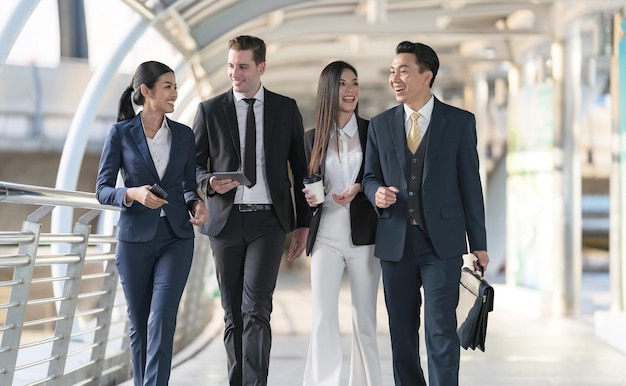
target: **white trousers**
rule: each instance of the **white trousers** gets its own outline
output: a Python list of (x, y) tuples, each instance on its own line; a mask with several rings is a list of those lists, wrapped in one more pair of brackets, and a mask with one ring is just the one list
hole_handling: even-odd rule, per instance
[(308, 386), (341, 386), (342, 353), (338, 309), (339, 295), (344, 269), (348, 271), (351, 294), (352, 312), (352, 341), (349, 386), (381, 386), (382, 381), (376, 331), (376, 308), (381, 269), (378, 259), (373, 256), (374, 245), (356, 246), (351, 242), (349, 209), (338, 205), (325, 206), (311, 258), (312, 318), (312, 328), (303, 385)]

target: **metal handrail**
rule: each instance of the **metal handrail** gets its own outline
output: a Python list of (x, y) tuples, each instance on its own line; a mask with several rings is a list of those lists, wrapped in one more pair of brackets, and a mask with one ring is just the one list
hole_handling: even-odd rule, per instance
[(0, 202), (23, 204), (63, 206), (66, 207), (91, 209), (112, 210), (122, 210), (118, 207), (101, 205), (97, 200), (94, 193), (62, 190), (52, 188), (21, 184), (0, 181)]
[[(6, 315), (4, 324), (0, 324), (0, 385), (23, 384), (45, 384), (50, 386), (72, 384), (115, 385), (129, 378), (131, 373), (128, 331), (125, 301), (121, 291), (114, 253), (117, 242), (113, 229), (92, 233), (90, 222), (105, 211), (120, 211), (118, 207), (99, 204), (94, 193), (62, 190), (0, 181), (0, 204), (20, 204), (41, 205), (23, 221), (21, 231), (0, 231), (0, 245), (3, 249), (0, 259), (0, 287), (10, 289), (8, 298), (0, 298), (0, 308)], [(178, 352), (198, 337), (213, 315), (212, 309), (215, 296), (210, 290), (215, 284), (215, 280), (208, 237), (197, 234), (191, 271), (179, 310), (174, 350)], [(42, 218), (50, 214), (53, 208), (58, 206), (90, 210), (78, 220), (71, 233), (41, 233)], [(23, 339), (33, 328), (40, 329), (53, 327), (52, 335), (44, 338), (35, 333), (36, 339)], [(53, 284), (62, 286), (63, 290), (52, 296), (46, 292)], [(57, 252), (55, 245), (69, 245), (70, 251)], [(18, 352), (29, 351), (28, 359), (18, 359)], [(45, 268), (64, 267), (62, 274)], [(41, 352), (43, 356), (31, 357), (31, 352)], [(32, 311), (47, 309), (36, 315)]]

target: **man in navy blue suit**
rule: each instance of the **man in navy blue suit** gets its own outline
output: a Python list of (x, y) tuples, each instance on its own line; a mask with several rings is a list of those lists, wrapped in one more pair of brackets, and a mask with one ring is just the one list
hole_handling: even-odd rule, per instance
[[(431, 89), (439, 67), (439, 61), (435, 52), (427, 45), (405, 41), (396, 46), (396, 55), (391, 65), (389, 82), (399, 104), (370, 120), (363, 184), (364, 192), (375, 207), (378, 215), (375, 255), (380, 258), (390, 327), (395, 384), (405, 386), (427, 385), (420, 363), (419, 346), (420, 307), (424, 304), (424, 322), (430, 386), (458, 386), (460, 343), (456, 331), (456, 308), (458, 303), (460, 274), (468, 241), (471, 252), (476, 256), (475, 269), (485, 269), (490, 261), (487, 253), (483, 195), (479, 173), (475, 119), (472, 113), (447, 105), (432, 95)], [(420, 294), (423, 287), (424, 302)]]

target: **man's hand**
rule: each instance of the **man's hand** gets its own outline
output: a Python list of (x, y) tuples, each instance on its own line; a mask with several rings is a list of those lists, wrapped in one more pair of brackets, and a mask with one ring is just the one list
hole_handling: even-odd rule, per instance
[(304, 251), (306, 246), (306, 240), (308, 235), (309, 229), (308, 227), (304, 228), (297, 228), (292, 235), (291, 242), (288, 254), (288, 261), (292, 261), (300, 257)]
[(204, 224), (208, 220), (209, 216), (208, 210), (206, 208), (202, 200), (198, 200), (194, 202), (192, 210), (193, 217), (189, 220), (192, 224), (196, 226), (200, 226)]
[(377, 190), (375, 194), (375, 203), (377, 207), (383, 209), (387, 208), (396, 202), (397, 199), (396, 196), (399, 191), (396, 187), (390, 186), (391, 187), (380, 186)]
[(238, 181), (226, 178), (224, 179), (219, 179), (214, 176), (210, 178), (209, 183), (212, 189), (218, 193), (223, 194), (240, 185)]
[(489, 263), (489, 257), (487, 251), (483, 250), (477, 250), (472, 252), (477, 258), (478, 259), (473, 261), (474, 268), (477, 272), (478, 271), (484, 272), (486, 270)]

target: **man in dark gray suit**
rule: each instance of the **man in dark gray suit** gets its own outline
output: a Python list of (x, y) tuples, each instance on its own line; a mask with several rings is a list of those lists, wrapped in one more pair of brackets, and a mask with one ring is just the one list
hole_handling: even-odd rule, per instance
[(390, 70), (389, 82), (399, 104), (370, 120), (363, 184), (365, 194), (375, 207), (378, 217), (375, 255), (381, 259), (385, 298), (389, 317), (395, 382), (397, 386), (418, 386), (427, 384), (420, 363), (418, 330), (420, 325), (421, 287), (424, 293), (424, 321), (430, 386), (458, 386), (460, 345), (456, 330), (456, 308), (458, 304), (460, 273), (468, 241), (472, 253), (476, 256), (475, 269), (485, 269), (489, 261), (486, 246), (484, 207), (476, 146), (475, 115), (441, 102), (430, 93), (439, 67), (437, 55), (428, 45), (404, 41), (398, 45)]
[[(196, 140), (197, 178), (200, 190), (206, 194), (205, 202), (209, 212), (209, 219), (200, 231), (210, 237), (225, 318), (224, 341), (227, 353), (230, 385), (245, 386), (267, 385), (271, 340), (270, 315), (272, 308), (272, 299), (286, 235), (295, 229), (289, 250), (289, 259), (297, 258), (305, 248), (311, 214), (302, 192), (306, 166), (303, 137), (303, 122), (296, 103), (293, 99), (268, 91), (261, 84), (261, 76), (265, 70), (266, 45), (260, 38), (243, 35), (229, 41), (228, 74), (232, 87), (229, 91), (205, 101), (199, 105), (193, 126)], [(220, 177), (214, 172), (232, 172), (241, 170), (249, 182), (246, 187), (234, 179)], [(292, 195), (289, 167), (293, 175), (294, 186)]]

